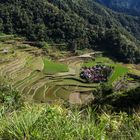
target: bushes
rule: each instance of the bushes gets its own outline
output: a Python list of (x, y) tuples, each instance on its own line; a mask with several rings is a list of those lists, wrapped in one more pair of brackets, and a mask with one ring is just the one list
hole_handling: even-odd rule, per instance
[(26, 106), (21, 112), (15, 113), (12, 114), (10, 121), (7, 121), (10, 119), (7, 117), (3, 118), (3, 122), (4, 122), (2, 125), (3, 129), (0, 129), (0, 133), (3, 139), (9, 139), (7, 140), (18, 139), (16, 140), (26, 139), (30, 140), (34, 139), (38, 140), (55, 139), (60, 139), (67, 140), (67, 139), (71, 140), (76, 139), (74, 140), (82, 139), (80, 140), (87, 139), (101, 139), (101, 137), (104, 137), (104, 133), (105, 123), (104, 125), (99, 127), (95, 125), (95, 120), (90, 118), (90, 116), (86, 119), (82, 119), (82, 115), (78, 112), (68, 114), (68, 112), (63, 110), (59, 107), (42, 106), (38, 106), (35, 105), (31, 106)]
[(100, 109), (102, 109), (106, 111), (110, 110), (110, 112), (121, 112), (119, 111), (127, 112), (129, 114), (133, 114), (135, 109), (137, 110), (139, 108), (140, 104), (139, 99), (140, 101), (140, 87), (137, 87), (133, 89), (128, 89), (124, 91), (117, 91), (117, 92), (113, 90), (112, 86), (109, 84), (102, 84), (97, 91), (93, 93), (95, 97), (95, 100), (90, 104), (95, 108), (96, 105), (96, 109), (100, 112)]
[(85, 110), (80, 111), (76, 110), (75, 111), (63, 109), (63, 108), (59, 106), (39, 105), (26, 105), (20, 112), (16, 112), (12, 113), (12, 115), (4, 117), (0, 120), (0, 138), (5, 139), (11, 140), (14, 139), (19, 140), (23, 139), (32, 140), (43, 140), (50, 139), (55, 140), (55, 139), (59, 140), (63, 139), (64, 140), (84, 140), (82, 139), (94, 140), (92, 139), (99, 140), (103, 139), (108, 140), (108, 139), (113, 140), (119, 140), (117, 139), (124, 140), (135, 139), (139, 138), (139, 134), (140, 130), (139, 128), (140, 124), (140, 120), (138, 116), (140, 114), (136, 114), (132, 116), (129, 116), (125, 113), (113, 114), (109, 114), (103, 113), (99, 115), (100, 114), (97, 114), (89, 108)]
[(33, 139), (32, 133), (34, 133), (34, 137), (36, 134), (34, 132), (34, 126), (40, 115), (42, 111), (43, 110), (39, 107), (35, 107), (31, 108), (29, 106), (25, 106), (23, 110), (19, 112), (13, 112), (13, 115), (8, 117), (4, 117), (3, 120), (3, 129), (0, 130), (0, 133), (3, 139), (7, 139), (11, 140), (14, 139), (18, 140), (25, 139)]
[(12, 112), (13, 110), (17, 110), (19, 108), (23, 105), (23, 100), (22, 100), (20, 95), (18, 91), (15, 90), (10, 86), (3, 84), (0, 83), (0, 112), (1, 110), (0, 114), (1, 113), (0, 115), (2, 115), (7, 112)]

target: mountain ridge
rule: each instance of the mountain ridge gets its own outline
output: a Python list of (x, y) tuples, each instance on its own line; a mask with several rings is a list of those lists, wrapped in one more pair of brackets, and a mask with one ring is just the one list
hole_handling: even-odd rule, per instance
[(132, 1), (134, 0), (97, 0), (98, 2), (108, 7), (109, 8), (111, 8), (113, 10), (124, 13), (136, 16), (140, 16), (140, 1), (138, 0)]

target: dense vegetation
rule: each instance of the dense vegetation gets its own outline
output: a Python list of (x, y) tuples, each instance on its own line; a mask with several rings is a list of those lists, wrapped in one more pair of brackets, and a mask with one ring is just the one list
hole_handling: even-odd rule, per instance
[[(0, 0), (0, 31), (2, 32), (23, 35), (21, 36), (26, 36), (29, 40), (46, 41), (51, 41), (58, 43), (65, 43), (67, 47), (63, 49), (74, 51), (80, 49), (86, 48), (99, 49), (105, 50), (110, 53), (110, 49), (114, 56), (120, 60), (133, 62), (140, 62), (139, 53), (139, 41), (138, 41), (140, 34), (140, 28), (139, 24), (140, 19), (135, 17), (118, 14), (106, 9), (94, 1), (88, 0), (73, 0), (46, 0), (48, 1), (40, 0), (5, 0)], [(115, 31), (118, 30), (118, 32)]]
[(5, 114), (8, 113), (10, 113), (14, 111), (14, 110), (18, 110), (21, 106), (22, 108), (23, 102), (23, 101), (20, 94), (10, 86), (5, 84), (6, 83), (2, 84), (4, 82), (0, 82), (0, 117)]

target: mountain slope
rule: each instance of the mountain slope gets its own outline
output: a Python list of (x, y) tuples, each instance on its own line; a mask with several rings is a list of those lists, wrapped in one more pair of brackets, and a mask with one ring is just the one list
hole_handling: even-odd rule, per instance
[[(140, 39), (140, 19), (135, 17), (118, 14), (104, 7), (92, 0), (17, 0), (0, 0), (0, 31), (6, 33), (15, 33), (20, 35), (25, 36), (30, 40), (45, 41), (52, 41), (56, 43), (65, 43), (68, 50), (74, 51), (78, 49), (89, 48), (95, 48), (103, 50), (110, 52), (110, 47), (116, 48), (114, 52), (117, 59), (123, 61), (130, 61), (139, 62), (140, 58), (138, 57), (139, 51), (139, 43), (138, 39)], [(107, 38), (106, 34), (111, 33)], [(113, 38), (109, 41), (108, 37)], [(117, 29), (120, 32), (116, 32)], [(106, 42), (106, 45), (103, 43)], [(112, 42), (112, 44), (109, 43)]]
[(98, 0), (99, 2), (114, 10), (121, 12), (124, 12), (128, 14), (140, 16), (140, 1), (138, 0)]

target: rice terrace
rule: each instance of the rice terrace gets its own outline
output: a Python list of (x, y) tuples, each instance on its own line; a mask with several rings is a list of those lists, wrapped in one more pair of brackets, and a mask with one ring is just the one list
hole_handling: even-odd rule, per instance
[[(30, 43), (21, 38), (15, 37), (12, 35), (0, 35), (0, 73), (1, 79), (7, 80), (10, 84), (13, 87), (19, 91), (25, 99), (31, 101), (45, 103), (43, 102), (64, 101), (68, 101), (72, 103), (79, 103), (81, 104), (89, 101), (89, 99), (94, 99), (92, 92), (96, 92), (102, 81), (94, 82), (88, 82), (83, 78), (81, 78), (80, 73), (82, 72), (82, 68), (86, 68), (89, 69), (93, 67), (97, 69), (97, 68), (105, 67), (106, 69), (110, 68), (109, 76), (103, 82), (110, 84), (114, 87), (114, 90), (123, 90), (123, 88), (137, 86), (137, 82), (131, 76), (132, 74), (136, 76), (140, 76), (139, 70), (140, 66), (131, 64), (125, 64), (113, 61), (112, 59), (105, 56), (100, 52), (85, 52), (85, 54), (78, 55), (69, 57), (69, 54), (64, 52), (60, 52), (57, 50), (50, 50), (45, 54), (43, 50), (36, 47)], [(50, 55), (49, 51), (51, 51), (51, 55)], [(53, 54), (53, 58), (50, 56)], [(56, 58), (54, 56), (57, 55)]]
[(140, 0), (48, 0), (0, 0), (0, 140), (140, 140)]

